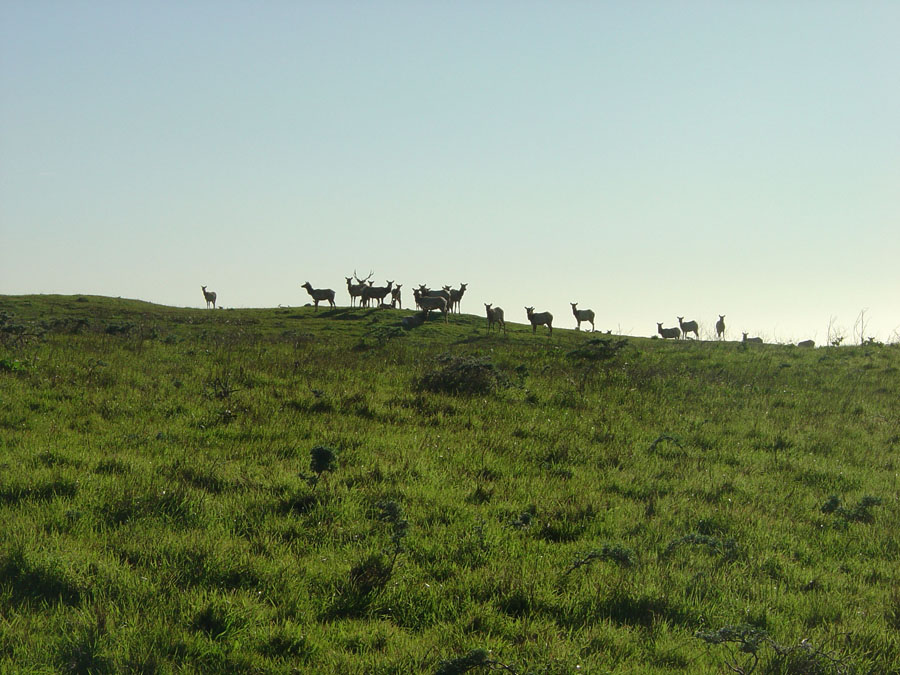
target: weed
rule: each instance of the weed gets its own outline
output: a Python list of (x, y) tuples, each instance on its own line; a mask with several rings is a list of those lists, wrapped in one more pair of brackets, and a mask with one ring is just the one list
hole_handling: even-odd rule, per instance
[(575, 570), (587, 565), (596, 560), (604, 560), (616, 563), (622, 567), (632, 567), (634, 564), (634, 553), (630, 550), (619, 545), (605, 545), (600, 549), (596, 549), (591, 551), (584, 556), (578, 559), (564, 572), (562, 576), (566, 576)]
[(735, 560), (739, 554), (739, 549), (734, 539), (720, 539), (713, 536), (697, 533), (691, 533), (672, 541), (667, 546), (663, 555), (667, 557), (672, 555), (674, 551), (683, 546), (698, 546), (703, 547), (726, 560), (729, 561)]
[[(725, 660), (727, 667), (734, 672), (743, 675), (751, 675), (763, 659), (765, 663), (764, 673), (787, 673), (799, 675), (849, 675), (856, 671), (843, 660), (816, 647), (806, 639), (793, 646), (787, 646), (776, 643), (765, 630), (752, 625), (742, 624), (725, 626), (714, 632), (696, 632), (695, 637), (710, 645), (723, 645), (729, 650)], [(761, 652), (765, 646), (774, 653), (767, 658), (765, 654)]]
[(515, 519), (509, 524), (516, 529), (524, 529), (530, 526), (536, 514), (536, 507), (532, 504)]
[(857, 522), (870, 523), (874, 522), (873, 508), (882, 504), (882, 499), (871, 496), (864, 496), (854, 507), (846, 508), (841, 505), (841, 500), (835, 495), (831, 495), (819, 510), (823, 513), (837, 515), (847, 522)]
[(0, 372), (22, 373), (27, 371), (27, 366), (17, 359), (3, 358), (0, 361)]
[(502, 670), (511, 673), (517, 673), (515, 669), (508, 665), (491, 658), (491, 652), (483, 649), (474, 649), (464, 656), (459, 658), (441, 661), (436, 670), (434, 675), (462, 675), (476, 669), (497, 670)]

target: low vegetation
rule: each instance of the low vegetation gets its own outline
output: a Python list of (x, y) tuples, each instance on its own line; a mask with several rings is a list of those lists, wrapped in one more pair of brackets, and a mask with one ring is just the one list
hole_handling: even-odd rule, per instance
[(0, 672), (487, 673), (900, 673), (900, 554), (898, 486), (900, 347), (879, 345), (801, 349), (788, 346), (610, 337), (569, 330), (533, 335), (530, 325), (508, 325), (509, 333), (489, 332), (484, 316), (433, 317), (412, 331), (399, 328), (405, 312), (358, 308), (193, 311), (101, 297), (0, 297)]

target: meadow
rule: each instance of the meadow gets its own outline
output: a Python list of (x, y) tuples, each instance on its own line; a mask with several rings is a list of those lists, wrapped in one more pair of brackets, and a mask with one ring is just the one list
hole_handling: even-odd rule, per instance
[(461, 314), (403, 331), (400, 311), (310, 307), (242, 310), (182, 309), (97, 296), (0, 296), (0, 673), (529, 673), (900, 673), (900, 506), (898, 502), (900, 345), (818, 348), (611, 336), (556, 328), (551, 337), (510, 322), (508, 334), (488, 333), (484, 317)]

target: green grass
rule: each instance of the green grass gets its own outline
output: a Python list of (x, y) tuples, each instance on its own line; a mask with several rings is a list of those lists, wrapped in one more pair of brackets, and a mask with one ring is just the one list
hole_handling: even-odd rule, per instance
[(0, 672), (217, 672), (478, 673), (505, 666), (514, 673), (639, 672), (900, 673), (900, 509), (898, 505), (900, 349), (897, 345), (819, 349), (609, 337), (557, 329), (551, 338), (511, 324), (509, 335), (487, 334), (485, 318), (463, 315), (403, 332), (398, 323), (407, 312), (301, 308), (213, 311), (170, 308), (142, 302), (98, 297), (0, 295)]

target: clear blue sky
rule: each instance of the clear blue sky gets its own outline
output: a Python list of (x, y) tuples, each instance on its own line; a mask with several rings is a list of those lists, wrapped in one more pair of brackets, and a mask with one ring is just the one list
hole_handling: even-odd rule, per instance
[(136, 298), (173, 305), (204, 306), (200, 285), (208, 285), (227, 308), (299, 305), (309, 301), (301, 283), (337, 288), (339, 303), (347, 304), (344, 276), (374, 270), (378, 283), (470, 285), (462, 311), (482, 313), (484, 301), (502, 305), (509, 320), (525, 322), (525, 304), (555, 313), (557, 326), (574, 327), (569, 301), (596, 310), (598, 328), (645, 336), (685, 315), (711, 331), (718, 314), (725, 314), (731, 338), (743, 331), (777, 340), (825, 339), (829, 321), (849, 336), (860, 310), (866, 310), (869, 334), (885, 340), (900, 338), (900, 2), (763, 1), (507, 2), (309, 2), (0, 0), (0, 293), (87, 293)]

